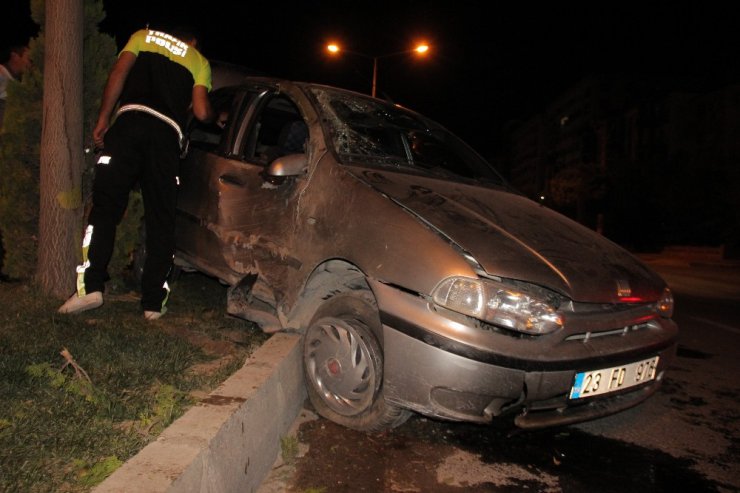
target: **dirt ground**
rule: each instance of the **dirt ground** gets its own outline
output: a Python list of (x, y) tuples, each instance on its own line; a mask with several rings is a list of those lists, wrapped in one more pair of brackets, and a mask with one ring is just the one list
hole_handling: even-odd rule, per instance
[[(556, 477), (536, 470), (535, 463), (557, 468), (563, 456), (557, 444), (559, 433), (545, 434), (545, 441), (517, 438), (518, 433), (509, 421), (484, 426), (442, 422), (415, 415), (399, 428), (382, 433), (367, 433), (350, 430), (317, 416), (307, 402), (292, 431), (298, 439), (298, 454), (288, 460), (278, 459), (272, 472), (257, 493), (299, 492), (304, 493), (387, 492), (438, 492), (442, 493), (481, 492), (559, 491)], [(532, 462), (532, 467), (513, 465), (511, 461), (524, 464)]]
[[(401, 427), (385, 433), (371, 434), (349, 430), (323, 419), (309, 420), (301, 424), (298, 433), (299, 442), (310, 445), (306, 454), (297, 461), (294, 474), (288, 483), (285, 491), (298, 492), (431, 492), (450, 493), (468, 490), (475, 486), (478, 491), (506, 491), (499, 489), (488, 489), (482, 483), (493, 479), (486, 465), (479, 461), (476, 455), (459, 450), (455, 445), (458, 440), (473, 442), (480, 439), (478, 427), (464, 427), (459, 436), (443, 424), (425, 418), (414, 417)], [(531, 485), (534, 491), (543, 491), (542, 484), (533, 474), (523, 471), (516, 480), (517, 491)], [(467, 470), (467, 475), (461, 474), (461, 470)]]
[[(297, 441), (297, 453), (295, 457), (279, 458), (272, 472), (257, 493), (299, 492), (327, 493), (332, 492), (412, 492), (433, 491), (442, 493), (463, 491), (469, 484), (463, 483), (455, 484), (452, 478), (438, 477), (444, 474), (444, 464), (454, 453), (454, 447), (449, 443), (446, 431), (435, 423), (424, 418), (413, 417), (401, 427), (384, 433), (368, 433), (349, 430), (316, 415), (307, 404), (295, 424), (292, 432)], [(459, 456), (452, 460), (467, 461), (466, 457)], [(451, 483), (445, 484), (446, 479)]]
[(530, 432), (516, 429), (508, 421), (485, 425), (443, 422), (416, 415), (400, 427), (385, 433), (364, 433), (346, 429), (314, 414), (307, 403), (291, 431), (296, 443), (283, 448), (284, 452), (293, 447), (293, 455), (278, 459), (271, 473), (261, 486), (257, 493), (335, 493), (356, 492), (423, 493), (495, 492), (518, 493), (523, 491), (580, 493), (641, 491), (648, 492), (672, 491), (717, 492), (716, 484), (694, 470), (690, 459), (678, 458), (662, 451), (590, 434), (572, 426)]

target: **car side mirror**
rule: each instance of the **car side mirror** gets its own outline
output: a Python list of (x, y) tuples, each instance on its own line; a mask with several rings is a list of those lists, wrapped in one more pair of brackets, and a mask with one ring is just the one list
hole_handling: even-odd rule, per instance
[(307, 158), (305, 153), (299, 153), (295, 154), (289, 154), (278, 158), (271, 162), (265, 171), (265, 175), (272, 177), (287, 177), (300, 175), (307, 173)]

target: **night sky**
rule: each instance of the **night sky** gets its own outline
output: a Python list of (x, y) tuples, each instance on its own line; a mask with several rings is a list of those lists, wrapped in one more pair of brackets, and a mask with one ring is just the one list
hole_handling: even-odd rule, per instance
[[(478, 148), (486, 143), (507, 120), (527, 117), (543, 108), (548, 101), (587, 74), (640, 74), (699, 79), (711, 85), (740, 81), (740, 24), (730, 11), (731, 2), (664, 1), (620, 2), (609, 1), (544, 2), (518, 2), (510, 7), (501, 2), (445, 1), (318, 1), (230, 1), (208, 0), (197, 2), (113, 0), (104, 1), (107, 16), (100, 29), (114, 36), (120, 48), (133, 31), (146, 25), (190, 24), (200, 31), (206, 57), (238, 64), (269, 75), (324, 83), (370, 93), (373, 60), (348, 54), (340, 60), (328, 57), (323, 49), (328, 40), (337, 40), (349, 49), (373, 57), (410, 49), (418, 38), (431, 44), (431, 52), (423, 61), (406, 54), (379, 59), (378, 94), (432, 117)], [(3, 45), (36, 34), (28, 12), (28, 0), (3, 0), (1, 39)]]

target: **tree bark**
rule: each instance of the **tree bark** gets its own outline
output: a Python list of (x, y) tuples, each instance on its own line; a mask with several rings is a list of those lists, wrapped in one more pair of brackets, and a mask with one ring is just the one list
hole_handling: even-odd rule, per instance
[(43, 114), (40, 159), (40, 203), (38, 269), (35, 276), (43, 293), (62, 298), (70, 295), (75, 289), (75, 264), (79, 262), (81, 246), (81, 227), (83, 209), (81, 187), (83, 165), (83, 0), (54, 0), (45, 3), (45, 44)]

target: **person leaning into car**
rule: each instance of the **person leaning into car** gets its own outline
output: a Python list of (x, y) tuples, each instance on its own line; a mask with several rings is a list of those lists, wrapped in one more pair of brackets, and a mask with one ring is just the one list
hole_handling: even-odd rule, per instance
[(146, 257), (143, 271), (141, 304), (147, 320), (157, 319), (165, 312), (169, 291), (166, 280), (173, 261), (177, 172), (183, 136), (182, 129), (186, 123), (190, 109), (198, 120), (209, 122), (215, 117), (207, 96), (212, 86), (210, 63), (198, 50), (196, 36), (186, 28), (165, 32), (147, 28), (134, 32), (120, 53), (108, 76), (93, 137), (96, 147), (103, 148), (95, 165), (92, 205), (82, 245), (83, 263), (77, 267), (77, 291), (58, 309), (59, 313), (72, 314), (99, 307), (103, 304), (104, 283), (109, 279), (107, 269), (113, 250), (116, 229), (123, 216), (131, 189), (138, 183), (142, 191), (146, 232)]

